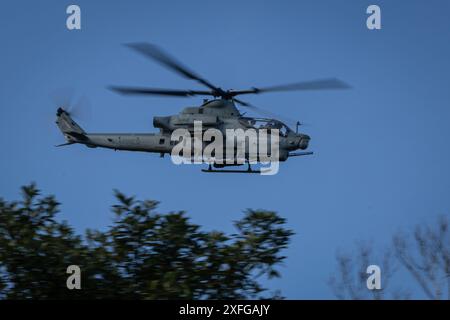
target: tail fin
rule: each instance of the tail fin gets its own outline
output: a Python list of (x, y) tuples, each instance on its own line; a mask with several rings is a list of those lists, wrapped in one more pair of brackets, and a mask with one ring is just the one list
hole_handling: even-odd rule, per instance
[(58, 108), (57, 113), (57, 118), (56, 123), (63, 134), (66, 140), (69, 144), (79, 142), (86, 141), (87, 139), (85, 132), (70, 116), (68, 112), (61, 108)]

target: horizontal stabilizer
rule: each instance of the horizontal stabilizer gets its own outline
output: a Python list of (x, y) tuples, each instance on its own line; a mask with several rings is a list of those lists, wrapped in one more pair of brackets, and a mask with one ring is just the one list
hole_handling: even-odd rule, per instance
[(70, 145), (75, 144), (75, 142), (69, 142), (61, 144), (54, 146), (57, 147), (67, 146)]

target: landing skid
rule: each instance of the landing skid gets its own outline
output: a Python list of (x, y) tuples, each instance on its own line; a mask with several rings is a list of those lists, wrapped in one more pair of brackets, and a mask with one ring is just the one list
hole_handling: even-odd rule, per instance
[(209, 165), (208, 169), (202, 169), (202, 172), (211, 173), (261, 173), (261, 170), (259, 169), (253, 170), (250, 165), (249, 165), (247, 170), (224, 170), (212, 169), (212, 167), (213, 166)]

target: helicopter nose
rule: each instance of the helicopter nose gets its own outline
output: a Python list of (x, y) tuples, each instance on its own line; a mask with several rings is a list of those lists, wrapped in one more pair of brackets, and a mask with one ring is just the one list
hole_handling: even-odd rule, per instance
[(298, 142), (298, 147), (303, 150), (304, 150), (308, 147), (310, 138), (308, 135), (300, 135), (299, 144)]

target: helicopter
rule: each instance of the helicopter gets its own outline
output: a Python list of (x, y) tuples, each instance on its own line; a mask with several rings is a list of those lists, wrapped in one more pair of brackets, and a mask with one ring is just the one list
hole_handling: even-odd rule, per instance
[[(56, 114), (56, 123), (65, 138), (66, 142), (57, 147), (75, 144), (82, 144), (91, 148), (101, 147), (115, 150), (136, 151), (158, 153), (162, 158), (166, 154), (170, 154), (183, 139), (176, 141), (171, 137), (176, 130), (183, 129), (193, 133), (196, 123), (201, 123), (203, 132), (209, 129), (217, 129), (225, 135), (232, 129), (254, 130), (259, 133), (263, 130), (271, 132), (276, 130), (279, 147), (278, 160), (285, 161), (289, 158), (314, 154), (309, 151), (296, 151), (308, 149), (310, 138), (307, 134), (298, 132), (300, 124), (297, 120), (295, 131), (284, 122), (275, 117), (263, 118), (249, 117), (239, 111), (236, 105), (264, 114), (264, 110), (242, 100), (237, 96), (275, 92), (335, 89), (347, 89), (351, 86), (336, 78), (331, 78), (265, 87), (253, 87), (243, 90), (225, 90), (213, 84), (182, 64), (158, 46), (148, 43), (132, 43), (126, 45), (138, 53), (157, 62), (168, 69), (190, 80), (194, 80), (206, 88), (202, 90), (185, 90), (141, 87), (119, 86), (108, 86), (110, 90), (123, 95), (145, 96), (186, 97), (193, 97), (197, 96), (212, 97), (212, 99), (204, 99), (200, 106), (186, 107), (178, 114), (167, 116), (153, 116), (153, 126), (160, 132), (139, 134), (135, 133), (87, 133), (73, 120), (67, 106), (58, 106)], [(211, 173), (258, 173), (262, 171), (252, 169), (247, 145), (242, 161), (223, 162), (212, 159), (209, 163), (208, 168), (201, 171)], [(222, 168), (242, 165), (248, 163), (248, 170), (231, 170)], [(201, 148), (205, 148), (207, 144), (203, 143)]]

